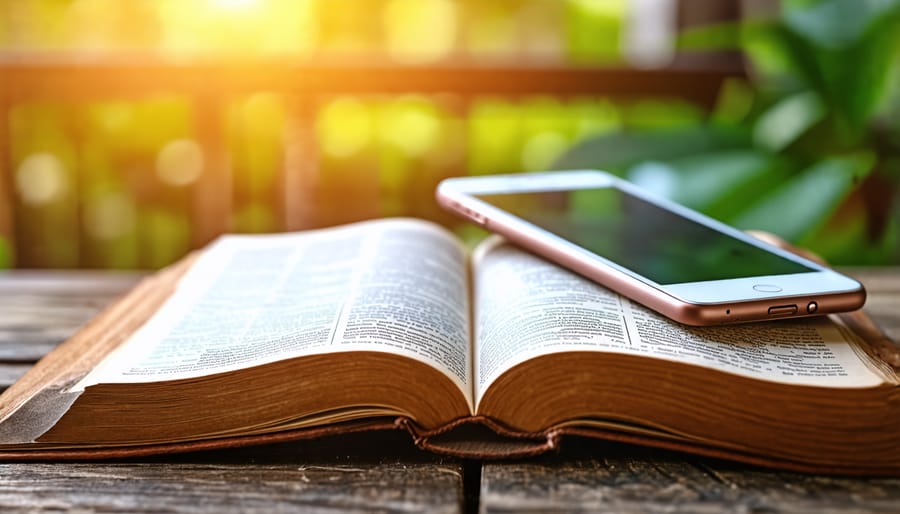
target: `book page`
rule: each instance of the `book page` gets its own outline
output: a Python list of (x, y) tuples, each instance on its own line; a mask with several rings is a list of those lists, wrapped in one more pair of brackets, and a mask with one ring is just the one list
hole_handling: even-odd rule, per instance
[(446, 373), (469, 398), (469, 315), (466, 257), (464, 248), (446, 230), (425, 221), (400, 219), (359, 223), (343, 227), (295, 234), (224, 236), (209, 247), (180, 282), (175, 293), (147, 323), (76, 386), (76, 390), (95, 383), (147, 382), (198, 377), (311, 354), (362, 350), (396, 353), (422, 361)]
[(600, 351), (636, 355), (690, 364), (767, 381), (829, 387), (867, 387), (883, 383), (859, 358), (840, 327), (827, 318), (759, 323), (718, 327), (690, 327), (676, 323), (576, 274), (497, 239), (482, 244), (476, 251), (473, 264), (476, 313), (474, 350), (476, 401), (498, 376), (517, 364), (547, 353), (575, 351)]

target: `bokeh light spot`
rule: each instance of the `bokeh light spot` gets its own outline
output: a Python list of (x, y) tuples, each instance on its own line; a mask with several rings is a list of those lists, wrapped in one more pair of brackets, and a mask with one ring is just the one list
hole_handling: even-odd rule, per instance
[(25, 204), (35, 206), (40, 206), (49, 204), (65, 196), (68, 191), (69, 187), (65, 166), (58, 157), (50, 153), (40, 152), (28, 156), (19, 165), (16, 176), (16, 185), (19, 194)]
[(434, 110), (433, 106), (423, 103), (401, 102), (393, 103), (385, 112), (381, 128), (384, 141), (398, 148), (409, 157), (421, 157), (436, 146), (441, 134), (441, 122)]
[(163, 183), (174, 186), (186, 186), (196, 181), (203, 172), (204, 161), (202, 149), (197, 142), (187, 139), (179, 139), (168, 142), (157, 154), (156, 163), (156, 174)]
[(338, 158), (348, 158), (358, 153), (371, 143), (373, 130), (370, 109), (361, 101), (354, 98), (341, 98), (333, 101), (321, 110), (316, 126), (317, 133), (324, 153), (330, 156)]
[(85, 228), (86, 232), (96, 239), (109, 240), (125, 235), (134, 229), (136, 216), (135, 207), (132, 199), (122, 192), (111, 192), (99, 196), (88, 203), (85, 208), (84, 217)]

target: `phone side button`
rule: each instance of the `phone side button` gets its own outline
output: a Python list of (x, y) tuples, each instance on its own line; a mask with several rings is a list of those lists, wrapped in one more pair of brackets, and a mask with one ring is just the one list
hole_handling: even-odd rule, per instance
[(485, 216), (476, 212), (470, 210), (469, 214), (471, 219), (477, 224), (483, 226), (485, 226), (487, 221)]
[(798, 308), (796, 304), (791, 305), (773, 306), (768, 309), (769, 316), (784, 316), (793, 315), (798, 312)]

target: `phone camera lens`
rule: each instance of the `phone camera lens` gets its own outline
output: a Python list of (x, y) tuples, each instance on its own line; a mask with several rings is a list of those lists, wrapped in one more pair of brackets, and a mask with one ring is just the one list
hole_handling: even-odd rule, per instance
[(817, 302), (813, 301), (814, 302), (809, 302), (806, 309), (809, 314), (813, 314), (813, 313), (817, 312), (818, 308)]

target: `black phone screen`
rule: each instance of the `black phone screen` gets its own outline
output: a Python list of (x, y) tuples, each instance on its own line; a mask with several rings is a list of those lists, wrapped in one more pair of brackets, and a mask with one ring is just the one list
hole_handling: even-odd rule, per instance
[(525, 220), (661, 285), (750, 277), (802, 273), (816, 270), (769, 252), (689, 219), (617, 188), (605, 188), (478, 195), (479, 199)]

